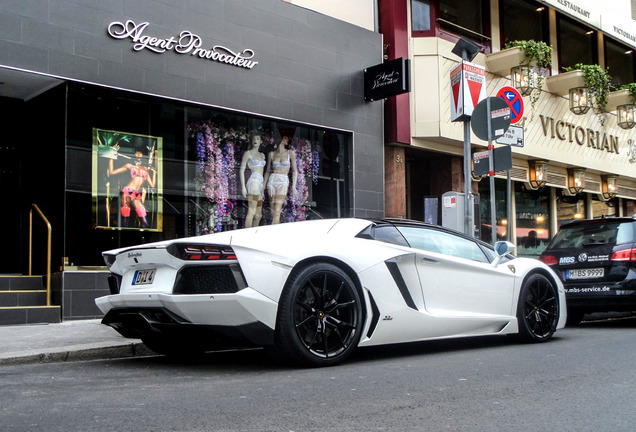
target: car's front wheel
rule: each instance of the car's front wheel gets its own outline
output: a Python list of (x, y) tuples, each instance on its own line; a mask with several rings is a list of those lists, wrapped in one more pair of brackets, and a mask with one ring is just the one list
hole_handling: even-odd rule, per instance
[(517, 311), (517, 315), (519, 330), (519, 335), (522, 341), (531, 342), (544, 342), (550, 339), (555, 332), (559, 317), (559, 306), (558, 295), (556, 287), (546, 276), (537, 273), (529, 276), (523, 283), (520, 294)]
[(356, 347), (360, 338), (363, 324), (363, 312), (361, 298), (352, 279), (341, 268), (329, 263), (314, 263), (293, 272), (280, 300), (276, 331), (276, 343), (274, 350), (276, 354), (293, 363), (315, 366), (329, 366), (344, 360)]

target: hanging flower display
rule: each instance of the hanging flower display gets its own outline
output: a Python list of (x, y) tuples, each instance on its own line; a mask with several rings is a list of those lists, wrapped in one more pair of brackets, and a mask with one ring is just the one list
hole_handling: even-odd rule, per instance
[[(238, 221), (240, 211), (237, 206), (239, 185), (238, 172), (241, 159), (248, 146), (249, 135), (247, 129), (218, 126), (212, 121), (189, 123), (188, 132), (196, 143), (196, 167), (194, 175), (195, 190), (205, 199), (197, 201), (196, 234), (205, 234), (239, 228), (243, 223)], [(317, 185), (320, 163), (320, 150), (318, 145), (305, 138), (294, 138), (291, 147), (295, 150), (298, 173), (296, 185), (297, 196), (289, 189), (283, 213), (285, 222), (306, 220), (308, 210), (306, 206), (310, 193), (307, 179)], [(274, 135), (270, 132), (262, 131), (263, 149), (274, 147)], [(268, 205), (265, 195), (263, 209)], [(228, 213), (228, 208), (232, 210)]]

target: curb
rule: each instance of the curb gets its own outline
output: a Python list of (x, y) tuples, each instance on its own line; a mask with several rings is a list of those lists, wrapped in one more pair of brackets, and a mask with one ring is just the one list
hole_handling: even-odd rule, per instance
[(69, 346), (44, 352), (35, 350), (0, 354), (0, 366), (13, 365), (18, 365), (42, 363), (67, 362), (111, 359), (155, 355), (157, 355), (151, 351), (142, 342), (114, 344), (95, 343)]

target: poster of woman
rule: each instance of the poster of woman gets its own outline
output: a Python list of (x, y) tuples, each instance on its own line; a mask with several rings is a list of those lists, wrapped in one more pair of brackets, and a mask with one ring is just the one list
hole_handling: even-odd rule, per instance
[(158, 137), (93, 128), (93, 179), (92, 183), (94, 212), (94, 225), (96, 229), (162, 231), (162, 139)]

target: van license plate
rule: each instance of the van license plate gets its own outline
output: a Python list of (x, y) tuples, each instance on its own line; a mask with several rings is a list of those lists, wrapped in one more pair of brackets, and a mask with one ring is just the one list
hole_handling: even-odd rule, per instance
[(152, 284), (154, 280), (156, 269), (149, 269), (147, 270), (139, 270), (135, 271), (132, 283), (132, 285), (137, 285)]
[(565, 275), (566, 279), (585, 279), (600, 278), (604, 276), (604, 268), (594, 268), (592, 269), (585, 269), (567, 270)]

